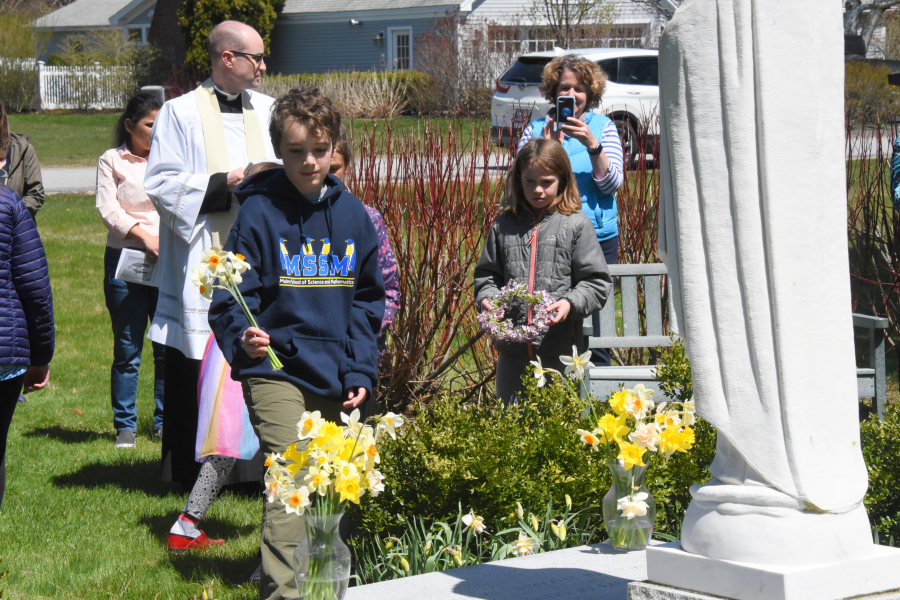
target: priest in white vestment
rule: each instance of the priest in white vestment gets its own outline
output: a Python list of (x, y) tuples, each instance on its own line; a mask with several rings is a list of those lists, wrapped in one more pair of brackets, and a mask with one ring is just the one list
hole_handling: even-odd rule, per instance
[(203, 251), (212, 245), (214, 233), (224, 242), (236, 216), (238, 204), (231, 191), (242, 179), (248, 162), (276, 161), (268, 131), (272, 98), (251, 90), (258, 87), (265, 68), (263, 39), (251, 27), (235, 22), (219, 24), (210, 36), (212, 76), (192, 92), (166, 102), (158, 114), (153, 130), (144, 188), (160, 215), (159, 253), (160, 285), (157, 311), (149, 331), (150, 340), (166, 345), (167, 387), (164, 397), (163, 451), (163, 481), (180, 481), (186, 490), (191, 488), (201, 465), (194, 460), (197, 425), (197, 384), (201, 360), (211, 332), (207, 320), (209, 301), (203, 298), (191, 279), (191, 268), (199, 265)]

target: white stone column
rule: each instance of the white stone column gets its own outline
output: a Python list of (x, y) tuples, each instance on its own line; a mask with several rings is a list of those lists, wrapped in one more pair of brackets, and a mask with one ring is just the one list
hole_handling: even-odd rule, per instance
[(685, 338), (692, 365), (697, 412), (717, 428), (719, 441), (710, 483), (694, 487), (679, 543), (647, 550), (649, 581), (740, 600), (792, 598), (836, 599), (900, 587), (900, 551), (873, 546), (863, 502), (868, 479), (860, 448), (850, 295), (843, 128), (843, 36), (841, 0), (684, 0), (660, 41), (661, 182), (660, 251), (670, 272), (673, 328)]

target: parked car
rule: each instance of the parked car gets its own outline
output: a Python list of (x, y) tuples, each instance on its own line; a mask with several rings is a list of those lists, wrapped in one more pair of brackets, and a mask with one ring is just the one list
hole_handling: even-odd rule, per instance
[(496, 91), (492, 99), (492, 139), (502, 145), (508, 144), (511, 136), (515, 141), (527, 125), (546, 114), (552, 106), (539, 92), (544, 67), (552, 60), (563, 54), (577, 53), (596, 62), (609, 77), (601, 103), (595, 112), (609, 116), (616, 124), (622, 138), (626, 156), (635, 161), (643, 150), (640, 140), (647, 139), (642, 134), (655, 135), (658, 127), (658, 51), (650, 49), (606, 48), (594, 48), (567, 50), (557, 48), (552, 51), (537, 52), (521, 56), (496, 82)]

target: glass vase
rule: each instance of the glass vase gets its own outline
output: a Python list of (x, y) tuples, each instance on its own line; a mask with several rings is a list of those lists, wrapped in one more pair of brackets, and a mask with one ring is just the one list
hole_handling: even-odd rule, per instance
[[(651, 538), (656, 516), (656, 502), (644, 484), (644, 478), (647, 466), (634, 466), (627, 471), (621, 461), (607, 462), (612, 476), (612, 486), (603, 499), (602, 506), (604, 521), (611, 543), (616, 549), (627, 550), (640, 550), (646, 548)], [(620, 500), (624, 504), (629, 504), (630, 508), (620, 507)]]
[(342, 600), (348, 587), (351, 559), (349, 550), (342, 540), (340, 534), (340, 523), (343, 513), (328, 515), (305, 514), (299, 517), (303, 523), (303, 534), (294, 553), (294, 568), (296, 585), (302, 600)]

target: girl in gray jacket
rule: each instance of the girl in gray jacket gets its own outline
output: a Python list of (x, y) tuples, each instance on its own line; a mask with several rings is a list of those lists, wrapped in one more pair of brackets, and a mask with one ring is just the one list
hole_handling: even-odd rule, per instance
[(500, 289), (511, 281), (528, 284), (528, 293), (545, 290), (554, 301), (549, 308), (555, 314), (546, 333), (531, 344), (522, 343), (494, 342), (499, 354), (496, 372), (497, 396), (509, 405), (523, 389), (522, 376), (531, 361), (539, 357), (543, 366), (563, 370), (559, 355), (570, 355), (582, 336), (582, 319), (603, 307), (613, 285), (605, 259), (589, 218), (582, 212), (580, 197), (568, 157), (558, 142), (536, 138), (522, 147), (508, 176), (506, 194), (501, 204), (502, 212), (492, 225), (474, 274), (476, 304), (486, 310), (492, 310), (491, 299), (500, 294)]

